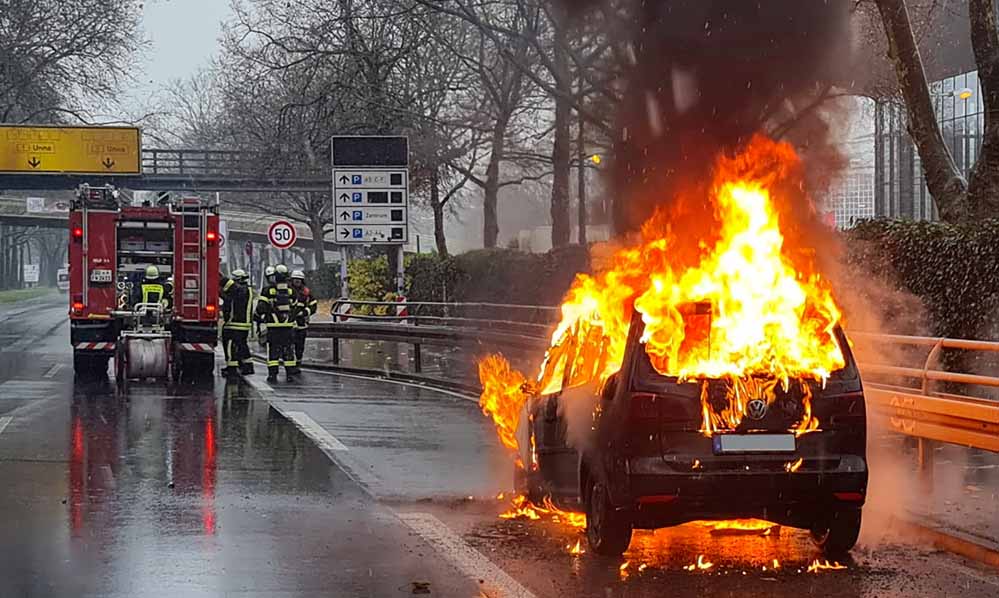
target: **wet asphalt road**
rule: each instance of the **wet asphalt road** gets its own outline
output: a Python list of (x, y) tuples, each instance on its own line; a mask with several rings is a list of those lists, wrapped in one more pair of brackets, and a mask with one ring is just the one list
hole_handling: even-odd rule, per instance
[[(112, 383), (73, 383), (64, 300), (57, 295), (28, 305), (0, 306), (0, 517), (0, 596), (189, 596), (276, 597), (429, 595), (436, 596), (844, 596), (998, 596), (997, 574), (946, 554), (903, 545), (888, 526), (865, 532), (865, 544), (843, 570), (811, 575), (803, 570), (817, 556), (803, 532), (785, 529), (767, 536), (719, 536), (700, 525), (639, 534), (622, 561), (568, 554), (581, 532), (562, 523), (497, 519), (506, 504), (493, 496), (510, 485), (510, 465), (473, 402), (458, 396), (413, 387), (309, 372), (301, 383), (266, 385), (259, 374), (248, 384), (169, 385), (155, 382), (133, 383), (125, 396), (116, 396)], [(684, 571), (700, 554), (715, 565), (704, 571)]]

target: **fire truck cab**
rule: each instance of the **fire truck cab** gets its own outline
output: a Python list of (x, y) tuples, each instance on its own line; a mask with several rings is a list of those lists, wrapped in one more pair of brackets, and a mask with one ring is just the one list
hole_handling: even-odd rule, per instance
[[(105, 375), (110, 357), (116, 358), (116, 379), (211, 375), (217, 336), (219, 270), (218, 204), (190, 196), (159, 200), (157, 204), (127, 205), (114, 187), (80, 185), (69, 215), (69, 309), (75, 372), (81, 376)], [(171, 290), (163, 306), (135, 305), (132, 289), (141, 284), (147, 266), (157, 266), (163, 283), (172, 278)]]

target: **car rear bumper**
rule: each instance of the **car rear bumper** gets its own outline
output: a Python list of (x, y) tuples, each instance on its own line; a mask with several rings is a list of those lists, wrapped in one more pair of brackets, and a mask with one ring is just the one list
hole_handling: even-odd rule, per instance
[(686, 462), (686, 471), (679, 471), (676, 463), (667, 461), (660, 457), (636, 457), (626, 461), (626, 492), (614, 499), (623, 508), (634, 510), (636, 527), (660, 527), (697, 519), (756, 517), (798, 527), (805, 527), (831, 509), (862, 507), (865, 501), (868, 475), (865, 459), (856, 455), (843, 455), (834, 457), (804, 458), (799, 465), (795, 457), (770, 457), (763, 459), (757, 456), (741, 460), (705, 458), (705, 462)]

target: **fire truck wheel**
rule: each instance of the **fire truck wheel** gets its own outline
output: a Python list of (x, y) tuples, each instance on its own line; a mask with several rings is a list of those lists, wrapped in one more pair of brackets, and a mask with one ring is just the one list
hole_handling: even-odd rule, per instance
[(179, 356), (179, 360), (180, 374), (184, 379), (194, 381), (200, 381), (214, 378), (214, 354), (206, 353), (182, 352)]
[(107, 375), (108, 357), (99, 355), (90, 355), (74, 353), (74, 373), (77, 378), (82, 379), (97, 379)]
[(827, 517), (817, 522), (812, 526), (811, 533), (814, 541), (827, 557), (844, 557), (857, 542), (860, 531), (862, 518), (860, 509), (843, 509), (834, 511)]
[(603, 556), (618, 557), (626, 551), (630, 543), (632, 535), (632, 524), (626, 513), (616, 510), (611, 503), (609, 494), (605, 485), (600, 482), (594, 482), (589, 484), (586, 494), (586, 531), (588, 543), (592, 550), (596, 553)]

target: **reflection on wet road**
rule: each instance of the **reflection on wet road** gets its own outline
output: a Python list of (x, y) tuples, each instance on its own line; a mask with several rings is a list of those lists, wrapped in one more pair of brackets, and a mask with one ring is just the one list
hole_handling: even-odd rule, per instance
[(604, 559), (588, 553), (579, 529), (548, 521), (499, 520), (498, 515), (510, 505), (493, 497), (510, 486), (511, 464), (474, 402), (460, 396), (412, 386), (308, 372), (300, 383), (267, 385), (258, 375), (250, 383), (183, 385), (150, 382), (129, 384), (126, 394), (116, 394), (113, 382), (74, 383), (63, 304), (50, 302), (14, 315), (0, 310), (0, 406), (0, 510), (5, 526), (0, 538), (0, 597), (290, 597), (431, 595), (471, 597), (662, 596), (999, 596), (995, 575), (944, 554), (899, 545), (895, 539), (876, 538), (855, 552), (846, 570), (806, 573), (817, 553), (804, 532), (784, 528), (764, 535), (723, 535), (699, 524), (637, 534), (624, 559)]

